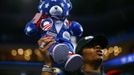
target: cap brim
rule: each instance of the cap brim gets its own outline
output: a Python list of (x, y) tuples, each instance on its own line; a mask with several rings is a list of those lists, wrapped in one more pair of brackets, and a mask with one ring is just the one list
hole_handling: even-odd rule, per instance
[(101, 35), (98, 35), (96, 36), (88, 43), (92, 44), (96, 44), (97, 46), (97, 44), (101, 46), (102, 48), (106, 48), (108, 44), (108, 40), (105, 36)]
[(86, 44), (91, 45), (99, 45), (103, 48), (107, 48), (106, 47), (108, 44), (108, 40), (105, 36), (101, 35), (96, 35), (98, 36), (94, 36), (94, 38), (91, 38), (87, 40), (83, 39), (85, 38), (80, 39), (80, 40), (77, 45), (76, 50), (75, 52), (79, 54), (81, 54), (82, 49)]

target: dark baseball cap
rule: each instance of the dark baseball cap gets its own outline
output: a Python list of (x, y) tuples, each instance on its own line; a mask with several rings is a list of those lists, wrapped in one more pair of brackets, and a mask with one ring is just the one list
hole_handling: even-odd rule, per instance
[(87, 47), (88, 45), (88, 47), (92, 46), (99, 45), (103, 48), (106, 48), (108, 44), (108, 39), (103, 35), (97, 35), (95, 36), (88, 36), (84, 37), (79, 40), (77, 45), (76, 48), (75, 52), (76, 54), (80, 54), (81, 55), (83, 48)]

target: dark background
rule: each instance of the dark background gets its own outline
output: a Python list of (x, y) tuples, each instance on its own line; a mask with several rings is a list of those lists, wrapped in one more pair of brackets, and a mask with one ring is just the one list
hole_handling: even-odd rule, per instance
[[(90, 35), (103, 34), (107, 36), (110, 40), (113, 39), (118, 41), (116, 38), (122, 39), (133, 40), (134, 32), (134, 1), (132, 0), (71, 0), (73, 7), (72, 11), (70, 12), (70, 16), (71, 20), (75, 20), (79, 22), (83, 27), (84, 28), (84, 32), (83, 36)], [(33, 18), (36, 12), (38, 12), (38, 9), (37, 9), (39, 2), (39, 0), (1, 0), (0, 3), (0, 43), (4, 44), (5, 43), (31, 43), (31, 42), (24, 33), (24, 28), (25, 24)]]
[[(124, 53), (134, 53), (134, 0), (71, 0), (73, 7), (72, 11), (70, 12), (70, 16), (69, 16), (71, 20), (75, 20), (79, 22), (83, 27), (84, 28), (84, 32), (83, 36), (101, 34), (105, 35), (108, 38), (109, 42), (109, 46), (112, 46), (117, 45), (122, 48)], [(31, 20), (38, 11), (39, 0), (0, 0), (0, 75), (39, 75), (40, 71), (39, 66), (40, 66), (41, 69), (41, 65), (35, 65), (36, 63), (33, 64), (25, 62), (24, 63), (16, 62), (1, 62), (4, 61), (16, 59), (14, 61), (20, 61), (22, 56), (17, 55), (16, 57), (11, 56), (10, 52), (12, 48), (13, 49), (24, 48), (24, 49), (28, 48), (37, 47), (36, 42), (37, 41), (33, 41), (33, 39), (26, 36), (24, 32), (24, 28), (27, 22)]]

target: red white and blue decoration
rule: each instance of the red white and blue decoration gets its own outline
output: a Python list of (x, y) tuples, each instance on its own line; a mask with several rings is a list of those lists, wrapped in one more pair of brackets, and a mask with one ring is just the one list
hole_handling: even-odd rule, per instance
[[(76, 21), (72, 21), (68, 20), (69, 13), (72, 8), (72, 4), (71, 4), (70, 0), (40, 0), (40, 5), (39, 3), (38, 9), (39, 11), (31, 21), (26, 24), (25, 29), (25, 34), (31, 37), (38, 36), (41, 38), (50, 37), (51, 37), (57, 42), (49, 48), (49, 52), (52, 57), (57, 64), (64, 64), (65, 71), (66, 70), (72, 71), (77, 69), (80, 68), (80, 67), (82, 63), (82, 59), (80, 55), (74, 53), (74, 48), (71, 42), (71, 36), (81, 37), (80, 36), (82, 35), (83, 31), (83, 29), (81, 25)], [(72, 54), (68, 53), (71, 52), (72, 52)]]

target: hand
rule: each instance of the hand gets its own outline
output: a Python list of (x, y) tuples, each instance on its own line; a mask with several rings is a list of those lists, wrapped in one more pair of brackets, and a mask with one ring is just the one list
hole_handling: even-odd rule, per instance
[(44, 37), (46, 38), (42, 38), (38, 40), (38, 45), (41, 47), (39, 47), (41, 51), (45, 51), (48, 50), (48, 49), (51, 45), (55, 43), (55, 40), (52, 39), (52, 37)]
[(49, 54), (48, 49), (51, 45), (55, 43), (55, 40), (52, 39), (52, 37), (44, 37), (46, 38), (42, 38), (38, 40), (38, 44), (39, 46), (43, 43), (48, 43), (44, 46), (42, 47), (39, 47), (40, 52), (41, 52), (45, 59), (45, 64), (51, 66), (53, 65), (53, 61), (50, 55)]

